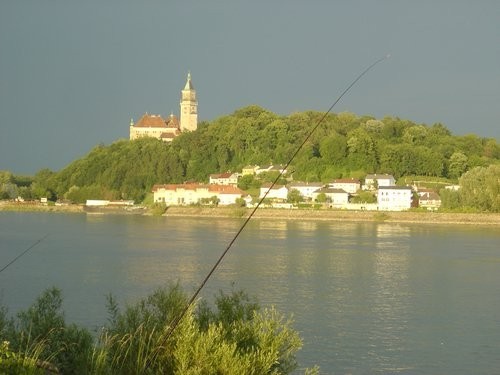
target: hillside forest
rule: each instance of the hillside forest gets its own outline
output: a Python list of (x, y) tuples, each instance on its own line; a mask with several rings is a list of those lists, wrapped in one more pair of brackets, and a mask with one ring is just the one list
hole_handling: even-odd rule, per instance
[[(140, 203), (145, 199), (154, 184), (181, 183), (188, 181), (207, 182), (209, 174), (231, 171), (237, 172), (247, 165), (286, 164), (314, 127), (325, 115), (321, 112), (307, 111), (284, 116), (275, 114), (258, 106), (248, 106), (209, 122), (201, 122), (196, 131), (181, 134), (170, 144), (151, 138), (133, 140), (119, 140), (109, 145), (97, 145), (86, 156), (74, 161), (58, 172), (43, 168), (33, 176), (17, 176), (8, 171), (0, 171), (0, 199), (12, 199), (18, 196), (28, 199), (46, 197), (50, 200), (69, 200), (79, 204), (87, 199), (130, 199)], [(351, 177), (362, 179), (368, 173), (390, 173), (402, 184), (415, 179), (461, 185), (467, 189), (481, 188), (481, 199), (488, 202), (467, 201), (469, 193), (444, 192), (443, 202), (444, 208), (473, 207), (479, 210), (500, 212), (500, 147), (496, 139), (479, 137), (472, 134), (460, 136), (454, 135), (442, 124), (427, 125), (388, 116), (381, 119), (349, 113), (332, 113), (327, 115), (294, 159), (288, 171), (295, 181), (327, 182), (333, 179)]]

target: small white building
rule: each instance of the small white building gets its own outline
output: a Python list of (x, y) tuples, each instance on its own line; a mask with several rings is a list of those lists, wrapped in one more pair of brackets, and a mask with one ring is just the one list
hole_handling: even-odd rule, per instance
[(324, 187), (324, 184), (320, 182), (293, 182), (289, 184), (288, 185), (289, 190), (290, 190), (294, 189), (299, 191), (302, 196), (303, 197), (307, 199), (313, 199), (313, 193), (318, 190)]
[(410, 209), (412, 206), (412, 188), (408, 186), (379, 186), (377, 195), (378, 209), (384, 211), (402, 211)]
[(236, 186), (238, 182), (238, 174), (236, 173), (226, 172), (228, 173), (214, 174), (210, 174), (209, 177), (209, 182), (210, 184), (223, 185), (231, 185)]
[(342, 206), (348, 204), (349, 193), (341, 189), (325, 188), (321, 188), (312, 193), (312, 199), (316, 202), (318, 195), (324, 193), (327, 198), (328, 202), (333, 206)]
[(268, 190), (269, 190), (268, 194), (267, 194), (266, 198), (275, 199), (286, 201), (288, 197), (288, 193), (289, 191), (287, 187), (282, 185), (276, 185), (271, 189), (270, 190), (271, 185), (270, 183), (266, 183), (261, 186), (260, 190), (259, 199), (262, 199)]
[(353, 194), (360, 190), (361, 186), (361, 182), (357, 179), (352, 178), (348, 178), (346, 179), (336, 179), (329, 183), (327, 187), (334, 189), (341, 189), (348, 193)]
[(395, 186), (395, 180), (393, 176), (389, 174), (368, 174), (365, 178), (365, 183), (363, 187), (364, 190), (375, 190), (379, 187)]

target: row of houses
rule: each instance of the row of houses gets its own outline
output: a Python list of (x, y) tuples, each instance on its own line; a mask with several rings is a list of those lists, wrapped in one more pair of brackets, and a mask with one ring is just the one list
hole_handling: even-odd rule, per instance
[[(295, 183), (288, 186), (276, 185), (271, 188), (270, 184), (261, 187), (259, 198), (267, 198), (273, 206), (280, 207), (287, 202), (290, 191), (296, 189), (306, 201), (317, 202), (319, 194), (324, 194), (329, 207), (339, 209), (393, 211), (402, 211), (419, 206), (435, 211), (440, 205), (440, 200), (436, 193), (429, 191), (420, 191), (415, 195), (411, 186), (382, 186), (377, 189), (377, 203), (353, 204), (349, 201), (351, 194), (342, 189), (334, 188), (327, 186), (318, 186), (317, 184)], [(168, 205), (189, 205), (203, 203), (215, 203), (222, 206), (234, 204), (238, 199), (242, 199), (248, 207), (252, 205), (252, 197), (236, 187), (228, 185), (204, 184), (178, 184), (156, 185), (153, 188), (154, 201)]]
[(377, 204), (352, 204), (348, 201), (352, 195), (343, 189), (332, 187), (327, 185), (306, 183), (294, 183), (286, 186), (282, 185), (278, 186), (276, 185), (271, 188), (270, 184), (262, 186), (260, 190), (260, 198), (267, 198), (283, 202), (287, 199), (288, 195), (292, 189), (299, 191), (303, 198), (312, 202), (317, 201), (320, 194), (324, 195), (330, 207), (345, 209), (364, 209), (388, 211), (400, 211), (409, 209), (416, 205), (413, 194), (413, 187), (405, 186), (379, 186), (377, 190)]
[[(416, 190), (408, 186), (396, 186), (394, 176), (387, 174), (367, 174), (363, 185), (360, 180), (352, 178), (334, 180), (326, 184), (318, 182), (291, 182), (286, 185), (276, 185), (271, 188), (271, 183), (261, 185), (259, 199), (266, 198), (274, 205), (281, 206), (287, 202), (290, 192), (295, 189), (305, 201), (316, 202), (320, 195), (324, 195), (329, 206), (342, 209), (360, 209), (390, 211), (402, 211), (419, 205), (431, 209), (437, 209), (440, 205), (439, 195), (430, 190)], [(252, 197), (248, 195), (237, 187), (239, 177), (246, 174), (257, 174), (275, 170), (284, 173), (283, 167), (270, 165), (262, 168), (257, 166), (249, 166), (244, 168), (241, 174), (229, 172), (209, 175), (209, 184), (199, 184), (195, 183), (158, 185), (153, 186), (154, 201), (164, 203), (168, 205), (186, 205), (202, 203), (216, 203), (220, 205), (227, 205), (234, 204), (237, 199), (243, 199), (249, 207), (252, 203)], [(351, 204), (349, 200), (361, 190), (373, 191), (377, 198), (377, 204)]]
[[(336, 189), (342, 189), (351, 194), (356, 193), (359, 189), (368, 190), (375, 190), (379, 187), (388, 186), (395, 186), (395, 180), (393, 176), (389, 174), (368, 174), (365, 179), (365, 183), (363, 185), (360, 180), (352, 178), (342, 179), (336, 179), (329, 183), (329, 187)], [(248, 166), (243, 169), (241, 174), (237, 173), (229, 172), (209, 175), (209, 184), (226, 185), (230, 185), (237, 186), (239, 177), (251, 174), (258, 175), (264, 172), (275, 171), (282, 173), (286, 173), (286, 169), (281, 166), (271, 165), (262, 168), (257, 166)], [(315, 185), (322, 186), (324, 184), (311, 182), (311, 186)]]

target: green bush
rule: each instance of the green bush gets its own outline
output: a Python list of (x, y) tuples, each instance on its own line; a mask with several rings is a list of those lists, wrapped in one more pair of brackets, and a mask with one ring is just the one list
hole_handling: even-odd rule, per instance
[[(4, 307), (0, 311), (0, 373), (25, 374), (43, 374), (52, 369), (55, 373), (72, 374), (268, 374), (289, 374), (297, 368), (295, 355), (302, 345), (298, 334), (292, 327), (292, 321), (272, 308), (262, 310), (257, 302), (242, 291), (220, 292), (212, 306), (204, 301), (191, 305), (175, 330), (169, 334), (170, 325), (186, 307), (188, 299), (178, 284), (172, 284), (155, 292), (134, 304), (121, 308), (112, 296), (108, 297), (109, 322), (101, 331), (99, 337), (94, 340), (88, 331), (65, 323), (61, 309), (62, 299), (61, 292), (55, 288), (47, 289), (28, 310), (18, 313), (15, 319), (8, 319)], [(306, 370), (307, 374), (317, 373), (317, 368)]]

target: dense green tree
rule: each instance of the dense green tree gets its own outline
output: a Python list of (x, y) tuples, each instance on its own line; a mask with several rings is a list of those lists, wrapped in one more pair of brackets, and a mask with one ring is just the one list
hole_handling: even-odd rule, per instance
[(321, 140), (319, 149), (321, 157), (323, 158), (324, 162), (333, 165), (339, 166), (344, 164), (347, 154), (347, 142), (345, 137), (333, 132), (332, 134), (327, 136)]
[(448, 176), (451, 178), (457, 178), (459, 177), (467, 170), (468, 166), (468, 159), (466, 155), (461, 152), (456, 152), (451, 155), (449, 162), (448, 172)]
[(287, 195), (287, 202), (296, 204), (304, 201), (304, 199), (302, 195), (299, 190), (295, 189), (290, 189)]
[(348, 166), (353, 169), (361, 168), (365, 168), (368, 170), (378, 170), (378, 150), (375, 139), (365, 130), (358, 128), (347, 135), (347, 150), (348, 148), (347, 160)]
[(441, 199), (441, 209), (450, 210), (456, 210), (461, 208), (462, 206), (461, 200), (460, 196), (461, 196), (460, 192), (458, 191), (453, 190), (444, 188), (439, 191), (439, 195)]
[(486, 167), (476, 167), (467, 172), (459, 178), (461, 203), (466, 207), (472, 207), (483, 211), (500, 212), (500, 165), (497, 164)]

